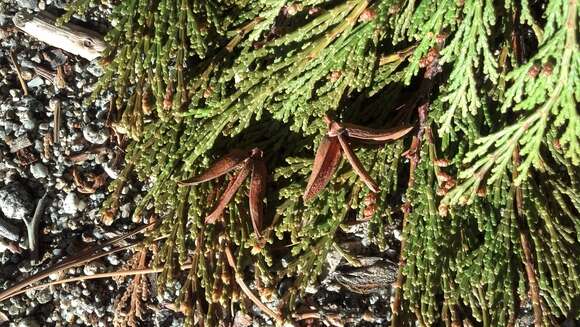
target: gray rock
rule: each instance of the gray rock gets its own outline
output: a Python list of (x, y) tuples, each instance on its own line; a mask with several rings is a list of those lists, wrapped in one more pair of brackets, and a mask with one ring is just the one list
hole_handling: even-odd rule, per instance
[(31, 97), (26, 97), (17, 103), (17, 110), (20, 111), (25, 111), (40, 112), (43, 108), (43, 104), (35, 98)]
[(20, 308), (17, 306), (13, 304), (8, 309), (8, 315), (11, 316), (17, 316), (20, 312)]
[[(7, 121), (5, 121), (3, 122), (5, 133), (9, 133), (13, 132), (19, 128), (19, 125), (15, 123)], [(15, 152), (14, 150), (13, 152)]]
[(534, 318), (533, 311), (531, 305), (531, 301), (530, 303), (529, 299), (524, 302), (521, 305), (518, 311), (519, 311), (517, 316), (516, 323), (517, 326), (528, 327), (534, 326)]
[(34, 204), (31, 196), (19, 183), (15, 182), (0, 189), (0, 207), (5, 216), (12, 219), (23, 219), (30, 216), (34, 210)]
[(4, 13), (0, 13), (0, 26), (4, 26), (9, 24), (10, 22), (11, 24), (11, 17), (7, 15)]
[(45, 289), (40, 290), (36, 296), (36, 300), (41, 304), (45, 304), (52, 300), (52, 294), (49, 288), (45, 288)]
[(334, 250), (329, 252), (327, 255), (326, 260), (327, 265), (326, 266), (327, 274), (330, 275), (334, 272), (339, 265), (342, 260), (342, 256), (338, 251)]
[(360, 261), (361, 267), (344, 266), (338, 269), (334, 279), (343, 287), (349, 291), (360, 294), (369, 294), (381, 292), (389, 287), (396, 279), (398, 268), (397, 263), (385, 259), (368, 257)]
[(106, 258), (109, 264), (116, 266), (120, 264), (121, 263), (119, 259), (119, 257), (113, 254), (106, 257)]
[[(39, 54), (37, 53), (35, 53), (30, 59), (31, 61), (36, 63), (39, 64), (42, 62), (42, 59), (41, 59)], [(33, 0), (35, 1), (37, 0)]]
[(91, 74), (96, 77), (98, 77), (102, 76), (104, 72), (100, 64), (98, 59), (96, 59), (92, 61), (87, 68), (87, 71)]
[(42, 105), (39, 101), (34, 98), (29, 98), (24, 99), (17, 104), (17, 110), (16, 114), (18, 117), (24, 128), (28, 130), (32, 130), (36, 128), (37, 123), (33, 113), (40, 111), (42, 107)]
[(89, 142), (93, 144), (102, 144), (106, 142), (109, 136), (109, 131), (105, 128), (94, 128), (96, 127), (90, 125), (86, 125), (83, 129), (83, 135), (85, 139)]
[(69, 192), (66, 196), (63, 202), (63, 211), (68, 214), (74, 214), (78, 211), (82, 210), (83, 205), (82, 202), (74, 192)]
[(97, 261), (93, 261), (93, 262), (88, 263), (83, 267), (83, 271), (85, 275), (94, 275), (105, 270), (105, 265)]
[(38, 1), (36, 0), (16, 0), (16, 4), (17, 3), (19, 7), (29, 9), (36, 9), (38, 4)]
[(47, 132), (50, 128), (50, 124), (48, 123), (40, 123), (38, 127), (41, 132)]
[(128, 218), (131, 214), (131, 203), (126, 203), (120, 207), (121, 217), (124, 218)]
[(31, 88), (39, 87), (44, 85), (44, 81), (41, 77), (37, 76), (36, 76), (28, 82), (27, 81), (27, 85), (30, 89)]
[(39, 153), (43, 153), (44, 151), (44, 144), (42, 140), (38, 139), (37, 138), (34, 142), (34, 149)]
[(47, 177), (49, 172), (48, 173), (48, 168), (43, 164), (39, 162), (35, 163), (30, 166), (30, 171), (34, 178), (39, 179), (41, 179)]
[(56, 69), (57, 66), (64, 65), (66, 62), (68, 58), (61, 49), (53, 49), (50, 51), (50, 55), (51, 59), (50, 62), (53, 69)]
[(31, 271), (32, 271), (33, 268), (31, 262), (27, 261), (25, 262), (24, 262), (19, 266), (18, 267), (18, 271), (22, 272), (23, 273), (27, 273)]
[(54, 6), (60, 9), (65, 9), (67, 2), (64, 0), (53, 0), (52, 2), (53, 6)]

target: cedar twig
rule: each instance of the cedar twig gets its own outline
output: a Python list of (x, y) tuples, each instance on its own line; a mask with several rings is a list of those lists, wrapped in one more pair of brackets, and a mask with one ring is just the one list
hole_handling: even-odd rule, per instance
[(238, 30), (236, 35), (231, 39), (225, 47), (224, 49), (229, 53), (233, 52), (234, 49), (245, 36), (254, 29), (256, 25), (257, 25), (262, 21), (265, 19), (259, 16), (258, 16)]
[[(521, 187), (514, 184), (515, 192), (515, 200), (518, 229), (522, 250), (524, 255), (522, 259), (525, 267), (534, 316), (534, 325), (538, 327), (542, 326), (542, 308), (541, 299), (539, 293), (539, 287), (534, 267), (534, 261), (530, 243), (524, 221), (523, 200), (523, 195)], [(515, 54), (516, 61), (520, 64), (525, 59), (524, 50), (524, 44), (522, 40), (521, 31), (519, 31), (519, 11), (516, 9), (512, 18), (514, 28), (512, 32), (512, 47)], [(513, 154), (514, 169), (513, 170), (513, 181), (517, 180), (518, 176), (518, 168), (521, 162), (519, 148), (517, 145)]]
[(413, 312), (414, 311), (416, 318), (417, 316), (418, 323), (420, 327), (427, 327), (427, 326), (424, 320), (421, 310), (421, 309), (418, 305), (413, 308)]
[[(421, 60), (424, 68), (423, 80), (419, 88), (417, 97), (411, 100), (409, 107), (411, 108), (418, 104), (417, 110), (418, 114), (419, 126), (417, 133), (414, 137), (410, 149), (404, 154), (409, 158), (410, 164), (409, 177), (407, 189), (413, 189), (415, 181), (415, 171), (420, 159), (421, 144), (426, 133), (430, 141), (432, 139), (431, 130), (428, 124), (427, 118), (430, 105), (429, 99), (434, 83), (434, 77), (441, 71), (441, 67), (439, 63), (439, 53), (438, 49), (442, 46), (443, 39), (433, 48), (432, 48), (424, 59)], [(401, 326), (400, 315), (402, 296), (402, 286), (404, 282), (403, 270), (406, 263), (404, 255), (406, 244), (406, 239), (404, 233), (412, 207), (411, 199), (407, 198), (403, 208), (402, 235), (399, 260), (397, 278), (393, 286), (394, 294), (391, 306), (392, 316), (391, 327)]]
[[(343, 322), (342, 322), (339, 314), (335, 313), (320, 313), (316, 311), (308, 311), (300, 313), (294, 313), (293, 317), (295, 321), (311, 320), (309, 321), (318, 320), (322, 323), (314, 324), (316, 326), (322, 325), (321, 324), (325, 326), (342, 327), (344, 326)], [(311, 326), (311, 324), (307, 324), (307, 326)]]
[[(400, 253), (399, 257), (397, 277), (392, 286), (394, 295), (391, 305), (392, 316), (391, 327), (399, 326), (401, 322), (399, 320), (402, 296), (402, 291), (401, 289), (404, 281), (403, 270), (405, 263), (405, 259), (403, 252), (406, 246), (406, 239), (403, 235), (401, 239)], [(408, 188), (410, 188), (414, 185), (415, 175), (415, 170), (419, 160), (420, 144), (419, 138), (415, 136), (413, 139), (411, 146), (408, 152), (410, 155), (410, 164)], [(404, 231), (406, 226), (411, 208), (410, 200), (407, 200), (403, 207), (404, 211), (402, 226), (402, 231)]]
[[(540, 296), (539, 286), (535, 272), (534, 265), (534, 260), (530, 243), (524, 221), (523, 198), (523, 193), (521, 187), (514, 184), (515, 192), (515, 199), (517, 218), (518, 229), (522, 250), (524, 255), (523, 259), (527, 277), (534, 316), (534, 327), (541, 327), (543, 314), (542, 311), (542, 304)], [(513, 154), (514, 167), (513, 172), (513, 181), (517, 180), (518, 176), (518, 170), (521, 160), (519, 153), (519, 147), (516, 147)]]
[[(114, 325), (135, 327), (138, 325), (137, 321), (143, 319), (143, 308), (142, 303), (148, 300), (149, 294), (149, 290), (146, 279), (143, 279), (143, 274), (135, 274), (133, 279), (128, 285), (124, 293), (114, 305), (115, 309), (117, 313), (114, 318)], [(147, 247), (142, 247), (129, 261), (134, 261), (131, 265), (130, 270), (139, 270), (146, 269)], [(128, 311), (124, 310), (128, 305)]]
[(85, 264), (111, 254), (124, 250), (126, 250), (140, 244), (140, 242), (136, 242), (118, 248), (114, 248), (110, 250), (91, 255), (86, 253), (83, 251), (79, 255), (69, 258), (58, 265), (45, 270), (22, 281), (9, 288), (0, 294), (0, 302), (1, 302), (23, 293), (32, 288), (28, 286), (45, 278), (54, 273), (56, 273)]
[(275, 312), (260, 301), (259, 297), (256, 297), (245, 283), (240, 273), (238, 272), (233, 254), (230, 248), (226, 244), (225, 248), (225, 252), (228, 263), (234, 271), (235, 275), (235, 279), (237, 283), (246, 296), (259, 308), (276, 321), (278, 325), (282, 325), (284, 321), (280, 314)]
[(60, 137), (61, 117), (61, 106), (59, 101), (58, 103), (54, 109), (54, 116), (53, 135), (53, 139), (54, 143), (58, 144), (59, 142)]
[[(429, 127), (426, 127), (427, 123), (427, 114), (430, 103), (426, 101), (418, 107), (419, 119), (419, 129), (417, 135), (413, 139), (410, 149), (406, 153), (407, 158), (408, 156), (410, 162), (409, 179), (407, 186), (408, 190), (414, 188), (415, 178), (415, 170), (420, 160), (421, 142), (422, 144), (424, 134), (430, 135), (431, 131)], [(393, 285), (394, 295), (391, 307), (393, 316), (391, 326), (399, 326), (401, 322), (399, 318), (402, 296), (402, 291), (401, 289), (404, 282), (403, 270), (405, 263), (404, 251), (406, 246), (406, 239), (403, 234), (401, 241), (401, 245), (398, 268), (397, 279)], [(403, 212), (402, 231), (404, 232), (412, 206), (411, 199), (407, 198), (407, 200), (403, 206)]]
[(25, 97), (29, 95), (27, 85), (22, 76), (22, 71), (21, 71), (19, 63), (17, 61), (16, 56), (13, 50), (9, 50), (9, 56), (12, 66), (16, 73), (22, 89)]

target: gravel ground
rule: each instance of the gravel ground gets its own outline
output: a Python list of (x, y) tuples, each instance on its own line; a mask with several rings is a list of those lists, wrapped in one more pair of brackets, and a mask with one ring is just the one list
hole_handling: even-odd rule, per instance
[[(129, 218), (132, 208), (130, 197), (125, 197), (126, 203), (121, 206), (120, 216), (110, 227), (102, 223), (99, 208), (107, 194), (106, 184), (118, 174), (118, 140), (107, 126), (109, 103), (107, 97), (89, 106), (84, 106), (83, 101), (90, 93), (93, 84), (102, 72), (99, 66), (34, 40), (13, 28), (12, 17), (19, 10), (37, 11), (42, 8), (57, 11), (66, 4), (61, 0), (17, 0), (0, 3), (0, 140), (0, 290), (57, 262), (63, 258), (76, 253), (93, 241), (111, 238), (134, 227)], [(103, 326), (112, 325), (115, 298), (122, 292), (123, 286), (110, 279), (64, 285), (25, 294), (0, 303), (0, 322), (12, 326)], [(91, 274), (118, 269), (126, 260), (124, 254), (107, 256), (84, 267), (71, 269), (65, 275)], [(29, 249), (26, 223), (38, 209), (41, 218), (37, 232), (38, 254), (37, 260)], [(92, 30), (102, 31), (108, 9), (93, 11), (88, 20)], [(11, 51), (20, 67), (29, 94), (25, 97), (10, 59)], [(60, 106), (60, 127), (55, 133), (55, 116)], [(133, 191), (129, 185), (122, 193), (130, 195)], [(157, 321), (163, 321), (161, 312)]]

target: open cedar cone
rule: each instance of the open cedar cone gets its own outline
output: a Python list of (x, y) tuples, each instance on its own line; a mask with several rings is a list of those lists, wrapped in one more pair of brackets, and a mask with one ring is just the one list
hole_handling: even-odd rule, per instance
[(377, 193), (379, 189), (378, 185), (367, 172), (351, 148), (350, 141), (353, 140), (374, 143), (383, 143), (401, 138), (414, 128), (410, 125), (404, 125), (388, 129), (378, 130), (352, 124), (344, 123), (339, 123), (333, 120), (329, 116), (325, 116), (325, 121), (328, 126), (328, 131), (321, 141), (315, 156), (313, 167), (307, 186), (303, 195), (304, 201), (310, 201), (325, 187), (332, 177), (340, 161), (342, 152), (355, 172), (369, 188), (372, 192)]
[(230, 181), (226, 189), (219, 199), (215, 207), (204, 221), (209, 224), (214, 224), (221, 216), (246, 178), (251, 174), (249, 194), (249, 201), (250, 215), (254, 231), (258, 237), (261, 237), (261, 232), (263, 217), (263, 198), (265, 194), (265, 190), (267, 177), (267, 171), (266, 166), (263, 160), (263, 153), (259, 148), (255, 148), (250, 151), (244, 151), (236, 149), (227, 154), (217, 161), (203, 173), (197, 176), (178, 182), (179, 186), (190, 186), (209, 181), (215, 179), (228, 173), (233, 170), (238, 169)]

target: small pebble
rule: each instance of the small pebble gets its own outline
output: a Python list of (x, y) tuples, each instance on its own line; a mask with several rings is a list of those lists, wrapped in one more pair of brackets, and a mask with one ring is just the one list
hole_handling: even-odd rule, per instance
[(98, 59), (92, 61), (87, 68), (87, 71), (91, 74), (96, 77), (99, 77), (103, 75), (104, 71), (101, 66)]
[(22, 125), (26, 130), (33, 130), (36, 128), (37, 124), (36, 120), (34, 117), (33, 113), (29, 111), (18, 111), (17, 114)]
[(51, 98), (49, 101), (49, 107), (50, 111), (54, 111), (59, 107), (61, 106), (61, 100), (57, 98)]
[(78, 197), (75, 192), (69, 192), (66, 196), (63, 202), (63, 211), (68, 214), (74, 214), (78, 212), (76, 211), (81, 211), (85, 209), (86, 207), (86, 203), (80, 199)]
[(90, 262), (86, 264), (83, 268), (83, 271), (85, 275), (94, 275), (99, 272), (104, 271), (105, 267), (102, 263), (94, 261), (95, 262)]
[(34, 88), (39, 87), (43, 85), (44, 85), (44, 79), (38, 76), (36, 76), (28, 82), (27, 81), (27, 86), (30, 88)]
[(52, 297), (52, 293), (49, 288), (45, 288), (45, 289), (40, 290), (36, 296), (36, 300), (41, 304), (45, 304), (52, 300), (53, 296)]
[(22, 8), (29, 9), (36, 9), (38, 4), (38, 1), (36, 0), (16, 0), (17, 5)]
[(29, 262), (25, 262), (20, 266), (19, 265), (18, 270), (21, 272), (26, 273), (31, 271), (32, 269), (31, 263)]
[(119, 207), (121, 213), (121, 217), (124, 218), (128, 218), (131, 214), (131, 203), (127, 203)]
[(28, 192), (18, 183), (14, 182), (0, 189), (0, 207), (5, 216), (12, 219), (24, 219), (28, 217), (32, 214), (34, 205), (32, 198)]
[[(27, 69), (22, 69), (21, 71), (21, 75), (22, 77), (25, 81), (29, 81), (33, 79), (34, 78), (34, 74), (31, 70)], [(28, 86), (30, 86), (29, 84)]]
[(39, 179), (40, 179), (44, 178), (48, 176), (48, 168), (43, 164), (39, 162), (35, 163), (30, 166), (30, 171), (34, 178)]
[(307, 287), (306, 285), (305, 292), (308, 294), (314, 294), (318, 291), (318, 287), (314, 285), (310, 284)]
[(109, 131), (105, 128), (96, 128), (90, 125), (86, 125), (83, 129), (83, 135), (85, 139), (89, 142), (93, 144), (103, 144), (108, 140), (109, 136)]
[(18, 99), (21, 93), (20, 90), (16, 89), (10, 89), (9, 92), (10, 95), (12, 96), (13, 100), (18, 101)]
[(399, 241), (401, 241), (402, 237), (400, 231), (397, 229), (396, 228), (393, 232), (393, 236)]
[(54, 281), (59, 279), (59, 273), (57, 272), (55, 273), (49, 274), (48, 277), (50, 280)]
[(106, 258), (110, 265), (116, 266), (120, 264), (120, 262), (119, 257), (113, 254), (106, 257)]
[(88, 243), (94, 242), (95, 240), (94, 236), (89, 233), (90, 232), (83, 232), (81, 235), (83, 242)]

